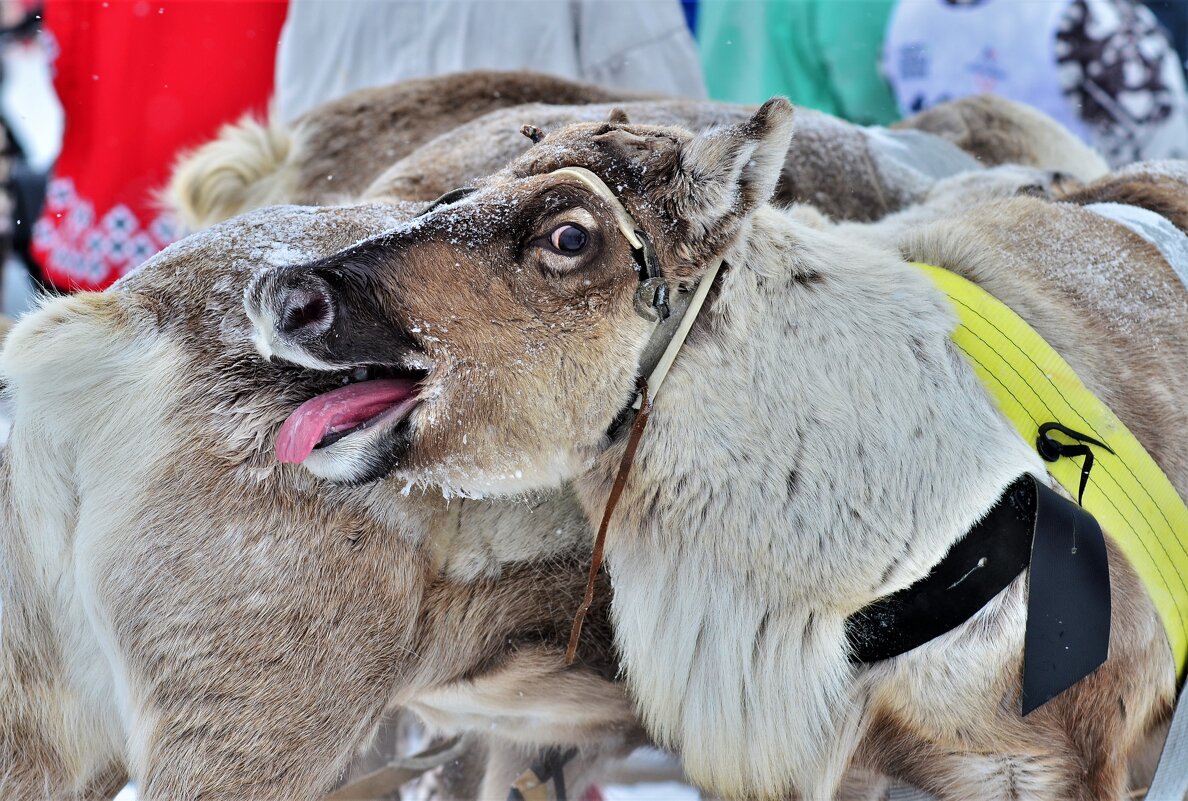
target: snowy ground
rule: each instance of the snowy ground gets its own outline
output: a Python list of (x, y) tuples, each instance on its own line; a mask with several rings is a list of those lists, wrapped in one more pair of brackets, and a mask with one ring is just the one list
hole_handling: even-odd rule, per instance
[(666, 783), (651, 783), (632, 785), (609, 785), (601, 788), (605, 801), (700, 801), (700, 795), (698, 791), (689, 786), (673, 782)]

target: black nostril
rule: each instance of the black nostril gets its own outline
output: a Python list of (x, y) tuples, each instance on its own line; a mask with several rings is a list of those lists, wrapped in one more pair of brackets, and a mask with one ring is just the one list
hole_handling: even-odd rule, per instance
[(321, 333), (329, 328), (333, 317), (332, 303), (326, 292), (304, 288), (293, 288), (282, 301), (282, 311), (277, 329), (284, 334), (308, 333), (313, 334)]

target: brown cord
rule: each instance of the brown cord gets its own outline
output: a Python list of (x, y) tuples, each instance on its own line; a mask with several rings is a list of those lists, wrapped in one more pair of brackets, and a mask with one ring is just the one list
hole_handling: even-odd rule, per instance
[(651, 401), (646, 380), (642, 378), (639, 381), (639, 389), (642, 397), (640, 408), (635, 415), (618, 472), (613, 484), (599, 529), (596, 536), (585, 595), (576, 613), (566, 653), (565, 661), (566, 665), (571, 665), (576, 657), (576, 652), (586, 614), (593, 601), (596, 579), (602, 565), (605, 538), (611, 516), (620, 498), (633, 463), (636, 451), (651, 410)]

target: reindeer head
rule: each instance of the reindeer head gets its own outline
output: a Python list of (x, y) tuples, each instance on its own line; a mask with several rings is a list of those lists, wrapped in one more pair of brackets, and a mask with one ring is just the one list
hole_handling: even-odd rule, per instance
[(307, 400), (282, 427), (276, 447), (281, 460), (304, 463), (316, 475), (346, 483), (374, 480), (395, 469), (405, 477), (466, 494), (507, 493), (556, 484), (582, 471), (608, 443), (608, 430), (633, 399), (641, 357), (657, 325), (637, 311), (642, 273), (657, 266), (670, 293), (695, 287), (711, 263), (747, 232), (750, 216), (772, 194), (791, 138), (791, 105), (775, 98), (742, 124), (697, 136), (678, 128), (633, 126), (618, 112), (607, 123), (574, 125), (543, 137), (529, 130), (537, 144), (505, 170), (486, 179), (462, 199), (438, 205), (411, 222), (314, 263), (273, 269), (256, 276), (244, 297), (262, 355), (327, 372), (353, 371), (354, 383)]

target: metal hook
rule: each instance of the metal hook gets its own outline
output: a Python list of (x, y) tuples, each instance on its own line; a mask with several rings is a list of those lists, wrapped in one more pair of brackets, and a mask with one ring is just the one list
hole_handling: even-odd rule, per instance
[[(1055, 462), (1062, 457), (1083, 457), (1078, 497), (1078, 504), (1082, 504), (1083, 498), (1090, 472), (1094, 464), (1094, 454), (1090, 446), (1100, 447), (1114, 455), (1113, 450), (1103, 442), (1054, 422), (1050, 422), (1040, 425), (1036, 443), (1037, 452), (1045, 461)], [(1077, 441), (1077, 443), (1063, 443), (1050, 435), (1050, 431), (1057, 431)]]
[(635, 311), (641, 316), (648, 320), (655, 322), (666, 320), (671, 314), (669, 299), (670, 288), (664, 278), (654, 277), (642, 281), (636, 289), (633, 300)]
[(667, 282), (662, 278), (659, 264), (653, 244), (645, 232), (636, 228), (635, 233), (642, 246), (634, 251), (638, 268), (640, 283), (636, 290), (633, 301), (634, 308), (638, 314), (646, 319), (654, 322), (666, 320), (671, 314), (669, 299), (670, 289)]

